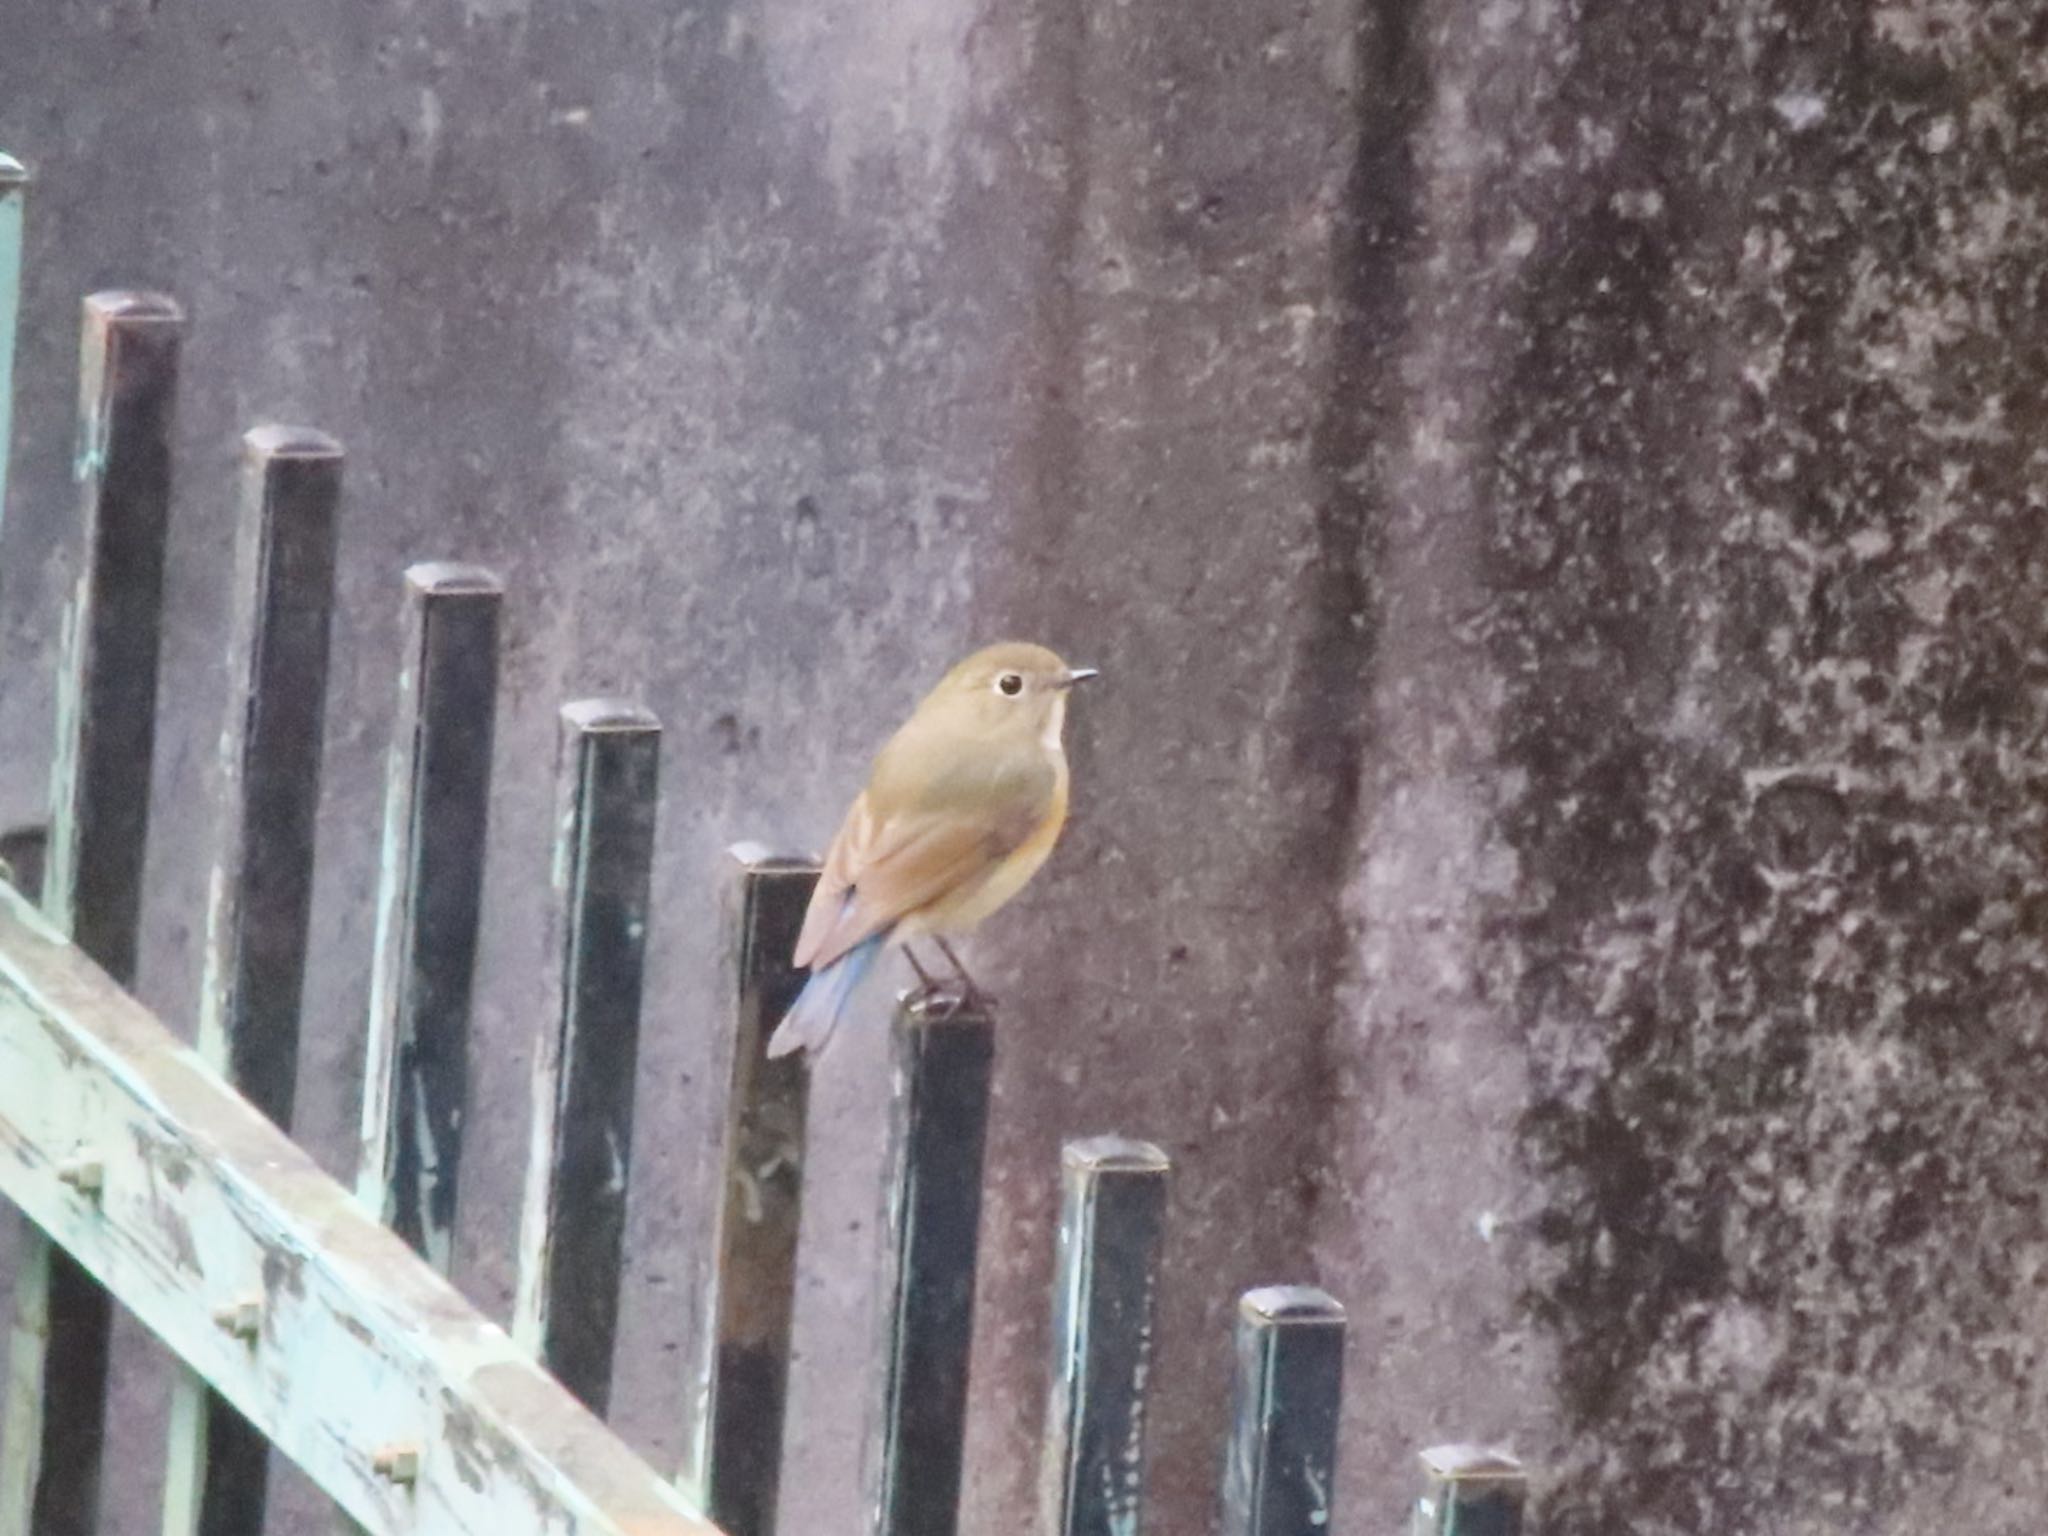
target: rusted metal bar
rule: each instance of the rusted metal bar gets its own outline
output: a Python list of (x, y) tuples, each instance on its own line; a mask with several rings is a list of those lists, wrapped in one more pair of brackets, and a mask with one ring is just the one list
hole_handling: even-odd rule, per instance
[(0, 522), (4, 522), (11, 436), (13, 368), (17, 340), (24, 246), (24, 214), (29, 176), (19, 161), (0, 151)]
[(1043, 1467), (1044, 1529), (1058, 1536), (1136, 1536), (1141, 1524), (1145, 1411), (1170, 1162), (1159, 1148), (1143, 1141), (1102, 1137), (1068, 1143), (1063, 1150), (1063, 1197), (1055, 1287), (1054, 1366)]
[(1414, 1536), (1521, 1536), (1528, 1480), (1523, 1465), (1513, 1456), (1498, 1450), (1465, 1443), (1430, 1448), (1421, 1453), (1426, 1488), (1416, 1503), (1413, 1527)]
[(708, 1357), (695, 1424), (696, 1446), (682, 1481), (697, 1491), (711, 1517), (732, 1536), (774, 1536), (783, 1438), (808, 1100), (807, 1055), (767, 1059), (767, 1039), (800, 990), (806, 975), (789, 963), (819, 869), (815, 861), (776, 855), (757, 845), (741, 844), (730, 850), (738, 871), (728, 894), (726, 952), (732, 956), (735, 1029), (727, 1089), (714, 1272), (709, 1300)]
[(953, 1536), (957, 1526), (987, 1123), (993, 1060), (993, 1019), (951, 997), (922, 995), (899, 1008), (894, 1029), (895, 1089), (885, 1230), (888, 1243), (886, 1367), (881, 1413), (871, 1444), (871, 1530), (878, 1536)]
[(21, 1205), (161, 1339), (374, 1536), (498, 1536), (534, 1530), (558, 1536), (714, 1536), (714, 1528), (404, 1244), (33, 910), (10, 887), (0, 886), (0, 1123), (8, 1126), (9, 1154), (0, 1160), (0, 1192)]
[[(198, 1037), (199, 1053), (278, 1127), (289, 1128), (295, 1087), (318, 804), (342, 452), (335, 440), (312, 429), (266, 426), (245, 435), (243, 505), (237, 537), (230, 657), (230, 711), (221, 739), (225, 815), (210, 887)], [(224, 1400), (188, 1372), (174, 1386), (164, 1512), (164, 1536), (257, 1536), (263, 1528), (268, 1468), (268, 1443)]]
[[(57, 747), (42, 903), (51, 921), (122, 986), (133, 980), (153, 753), (163, 563), (171, 480), (171, 435), (183, 317), (177, 303), (161, 295), (110, 291), (85, 299), (76, 472), (80, 484), (83, 556), (66, 623), (58, 681)], [(28, 1230), (16, 1266), (16, 1313), (0, 1447), (0, 1536), (91, 1536), (97, 1526), (110, 1302), (91, 1277), (39, 1230)]]
[(1236, 1369), (1223, 1495), (1223, 1536), (1326, 1536), (1329, 1532), (1346, 1323), (1343, 1308), (1323, 1291), (1303, 1286), (1278, 1286), (1249, 1291), (1240, 1301), (1236, 1337)]
[(398, 708), (389, 765), (358, 1171), (358, 1197), (443, 1274), (451, 1262), (467, 1084), (467, 1052), (486, 840), (496, 702), (502, 586), (495, 574), (475, 566), (428, 562), (407, 570)]
[(601, 699), (573, 702), (561, 711), (555, 891), (558, 917), (550, 1014), (536, 1055), (531, 1150), (521, 1235), (514, 1332), (573, 1393), (595, 1412), (604, 1413), (610, 1392), (632, 1147), (633, 1108), (652, 851), (658, 795), (660, 725), (649, 712), (630, 704)]

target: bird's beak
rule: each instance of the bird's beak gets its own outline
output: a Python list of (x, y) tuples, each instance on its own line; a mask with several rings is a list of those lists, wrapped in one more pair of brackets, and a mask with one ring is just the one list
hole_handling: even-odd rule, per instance
[(1071, 688), (1078, 684), (1099, 677), (1098, 669), (1091, 667), (1068, 668), (1057, 685), (1063, 689)]

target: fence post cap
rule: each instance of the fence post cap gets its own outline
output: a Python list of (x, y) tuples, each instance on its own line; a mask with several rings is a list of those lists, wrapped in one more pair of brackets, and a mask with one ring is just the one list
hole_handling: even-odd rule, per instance
[(1241, 1315), (1252, 1322), (1343, 1324), (1346, 1315), (1343, 1306), (1326, 1292), (1316, 1287), (1303, 1285), (1275, 1285), (1249, 1290), (1240, 1298), (1239, 1308)]
[(594, 697), (573, 701), (560, 707), (560, 719), (565, 727), (579, 732), (633, 734), (660, 731), (660, 721), (650, 710), (629, 700), (611, 697)]
[(1429, 1475), (1436, 1480), (1453, 1483), (1493, 1485), (1526, 1481), (1526, 1473), (1521, 1461), (1506, 1451), (1469, 1443), (1455, 1443), (1426, 1448), (1418, 1454)]
[(501, 595), (504, 589), (503, 581), (496, 572), (484, 566), (450, 561), (424, 561), (411, 564), (403, 575), (408, 587), (423, 594), (444, 595)]
[(128, 326), (157, 324), (169, 326), (182, 326), (185, 317), (182, 306), (168, 295), (152, 291), (115, 289), (96, 292), (87, 296), (82, 302), (89, 318), (102, 325), (118, 322)]
[(304, 459), (332, 459), (342, 457), (342, 447), (334, 437), (315, 428), (275, 423), (264, 423), (246, 431), (243, 440), (245, 454), (252, 459), (263, 460), (281, 458)]
[(727, 849), (728, 857), (746, 871), (764, 873), (815, 873), (821, 864), (817, 859), (803, 855), (776, 852), (766, 844), (750, 840), (741, 840), (733, 843)]
[(1164, 1172), (1171, 1166), (1166, 1153), (1154, 1143), (1110, 1134), (1067, 1141), (1062, 1148), (1062, 1162), (1067, 1169), (1079, 1172)]
[(28, 171), (20, 161), (4, 152), (0, 152), (0, 194), (16, 190), (27, 184), (30, 179)]

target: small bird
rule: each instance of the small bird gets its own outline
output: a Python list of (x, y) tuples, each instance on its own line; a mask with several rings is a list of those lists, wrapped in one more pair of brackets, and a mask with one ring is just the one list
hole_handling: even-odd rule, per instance
[(1061, 736), (1070, 688), (1097, 675), (1095, 668), (1071, 667), (1045, 647), (1013, 641), (980, 650), (951, 669), (875, 757), (866, 787), (852, 804), (828, 852), (792, 960), (813, 974), (768, 1043), (771, 1057), (825, 1046), (853, 990), (889, 941), (901, 943), (927, 989), (934, 985), (907, 941), (929, 936), (940, 946), (969, 999), (980, 994), (946, 940), (967, 933), (1016, 894), (1047, 859), (1065, 821), (1070, 779)]

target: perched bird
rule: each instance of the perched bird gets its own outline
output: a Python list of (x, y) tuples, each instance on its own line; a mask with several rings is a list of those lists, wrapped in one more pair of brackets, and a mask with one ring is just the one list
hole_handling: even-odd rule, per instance
[(770, 1057), (825, 1045), (855, 987), (888, 941), (903, 943), (922, 981), (932, 983), (906, 942), (928, 936), (939, 943), (968, 997), (977, 991), (945, 940), (970, 931), (1020, 890), (1048, 857), (1066, 818), (1069, 776), (1061, 739), (1069, 689), (1097, 675), (1095, 669), (1070, 667), (1048, 648), (1007, 642), (981, 650), (952, 668), (881, 750), (830, 848), (794, 953), (794, 964), (813, 973), (769, 1042)]

